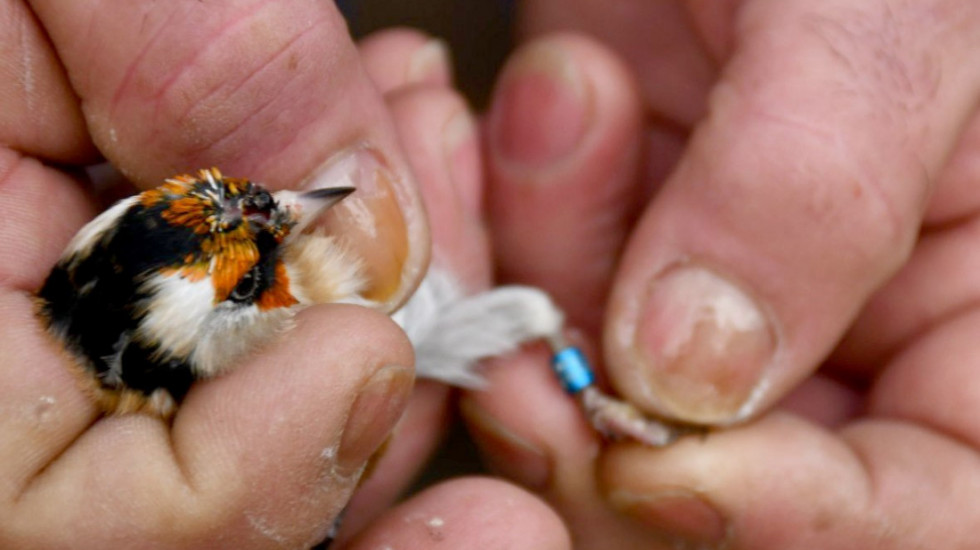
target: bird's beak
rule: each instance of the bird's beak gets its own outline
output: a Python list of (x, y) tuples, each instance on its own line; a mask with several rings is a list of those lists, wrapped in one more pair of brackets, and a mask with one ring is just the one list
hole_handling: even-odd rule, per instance
[(302, 192), (284, 190), (276, 192), (274, 196), (280, 207), (286, 209), (296, 224), (293, 229), (293, 234), (301, 231), (321, 214), (334, 205), (352, 193), (356, 189), (352, 187), (328, 187)]

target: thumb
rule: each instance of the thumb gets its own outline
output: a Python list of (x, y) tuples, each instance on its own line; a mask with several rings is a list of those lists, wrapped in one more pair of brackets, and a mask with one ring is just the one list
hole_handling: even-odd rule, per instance
[(371, 299), (394, 306), (408, 295), (428, 258), (427, 233), (423, 212), (385, 105), (363, 67), (342, 18), (332, 2), (258, 2), (243, 0), (219, 3), (120, 3), (107, 10), (104, 3), (88, 0), (67, 3), (39, 0), (32, 5), (63, 63), (71, 85), (80, 100), (92, 140), (122, 173), (144, 188), (158, 185), (165, 177), (215, 165), (230, 175), (253, 179), (274, 188), (303, 185), (324, 186), (355, 185), (357, 192), (331, 211), (331, 229), (342, 234), (365, 260)]
[(911, 250), (930, 189), (931, 176), (939, 170), (976, 98), (979, 73), (971, 59), (979, 37), (960, 22), (963, 16), (939, 9), (936, 2), (856, 8), (852, 3), (791, 1), (745, 3), (738, 15), (736, 48), (710, 98), (710, 115), (700, 123), (678, 168), (644, 215), (630, 241), (614, 285), (605, 337), (610, 372), (618, 389), (646, 409), (690, 422), (723, 424), (740, 421), (763, 410), (812, 372), (835, 344), (871, 293), (899, 268)]

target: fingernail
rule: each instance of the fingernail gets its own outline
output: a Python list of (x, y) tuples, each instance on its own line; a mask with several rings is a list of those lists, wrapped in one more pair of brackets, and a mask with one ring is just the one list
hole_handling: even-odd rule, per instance
[(406, 83), (448, 83), (452, 82), (451, 59), (449, 50), (445, 42), (439, 39), (430, 39), (420, 47), (410, 56), (406, 73)]
[(413, 386), (414, 374), (412, 369), (398, 366), (388, 366), (380, 369), (362, 387), (350, 410), (342, 436), (337, 456), (337, 464), (339, 468), (352, 470), (360, 467), (375, 451), (388, 436), (392, 428), (403, 413)]
[(539, 169), (556, 163), (573, 153), (581, 141), (590, 122), (589, 88), (580, 70), (560, 46), (552, 42), (539, 42), (521, 51), (507, 64), (499, 82), (489, 121), (490, 143), (494, 153), (503, 160), (522, 168)]
[(684, 547), (723, 547), (726, 542), (731, 539), (731, 529), (724, 517), (707, 500), (688, 490), (679, 488), (666, 490), (652, 494), (635, 494), (629, 491), (615, 491), (609, 494), (609, 502), (621, 512), (673, 539), (687, 543)]
[(303, 188), (308, 189), (341, 186), (354, 186), (355, 192), (330, 209), (316, 224), (332, 235), (342, 235), (344, 242), (364, 263), (368, 287), (363, 294), (367, 299), (383, 303), (399, 303), (407, 289), (403, 283), (412, 276), (411, 271), (423, 269), (421, 265), (413, 265), (420, 255), (411, 253), (409, 235), (413, 221), (407, 217), (398, 200), (394, 175), (384, 162), (379, 152), (367, 146), (355, 146), (332, 156), (304, 182)]
[(469, 397), (460, 400), (460, 410), (467, 423), (470, 433), (479, 444), (482, 455), (492, 470), (523, 485), (531, 490), (540, 491), (548, 486), (551, 474), (550, 462), (543, 450), (507, 429), (498, 421), (487, 414), (482, 407), (478, 406)]
[(766, 389), (765, 374), (776, 347), (776, 337), (766, 314), (745, 291), (728, 279), (704, 267), (686, 264), (661, 273), (649, 286), (633, 337), (633, 351), (638, 360), (641, 391), (646, 399), (663, 413), (684, 421), (705, 424), (723, 424), (738, 421), (752, 413), (759, 396)]
[(478, 182), (471, 180), (481, 175), (479, 148), (476, 133), (476, 124), (472, 116), (467, 108), (462, 108), (450, 117), (443, 128), (444, 151), (449, 164), (448, 169), (455, 191), (461, 202), (465, 212), (477, 214), (482, 211)]

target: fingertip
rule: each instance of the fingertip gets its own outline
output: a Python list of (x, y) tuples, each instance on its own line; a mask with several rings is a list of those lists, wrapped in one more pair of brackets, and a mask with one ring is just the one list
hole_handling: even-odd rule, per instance
[[(974, 450), (954, 439), (915, 424), (880, 418), (857, 421), (834, 433), (789, 414), (772, 413), (749, 425), (684, 440), (662, 450), (633, 445), (613, 445), (599, 461), (598, 472), (611, 507), (642, 526), (681, 546), (785, 548), (805, 539), (807, 547), (829, 548), (864, 547), (908, 541), (947, 541), (952, 547), (974, 537), (970, 526), (976, 515), (972, 490), (958, 491), (951, 487), (975, 487), (979, 479)], [(883, 535), (882, 526), (889, 526), (889, 535)]]
[[(710, 264), (681, 260), (675, 264), (662, 266), (650, 280), (628, 293), (621, 286), (615, 287), (609, 304), (605, 342), (608, 370), (615, 386), (634, 403), (649, 411), (690, 423), (726, 425), (742, 421), (758, 412), (762, 399), (771, 399), (770, 364), (780, 357), (779, 337), (783, 335), (771, 309), (761, 304), (757, 294), (747, 289), (746, 283)], [(620, 280), (634, 276), (634, 266), (628, 262), (622, 266)]]
[(396, 502), (425, 466), (436, 448), (443, 441), (450, 419), (449, 386), (431, 381), (422, 380), (417, 383), (405, 412), (394, 428), (390, 437), (376, 457), (345, 510), (343, 521), (336, 542), (341, 545)]
[(364, 464), (386, 437), (403, 412), (413, 385), (412, 350), (403, 333), (385, 315), (357, 306), (331, 305), (311, 307), (299, 314), (296, 327), (234, 371), (194, 386), (175, 418), (172, 433), (174, 455), (195, 491), (209, 500), (234, 504), (261, 518), (264, 524), (295, 536), (325, 527), (347, 501), (362, 471)]
[(422, 32), (411, 28), (391, 28), (374, 32), (358, 42), (358, 47), (362, 61), (370, 77), (381, 92), (386, 94), (407, 86), (418, 85), (450, 88), (453, 79), (451, 55), (447, 44), (441, 39), (429, 36)]
[(505, 185), (560, 183), (564, 181), (566, 187), (587, 187), (587, 177), (572, 177), (591, 160), (604, 162), (593, 171), (612, 171), (613, 161), (604, 157), (620, 153), (616, 160), (628, 163), (618, 169), (628, 173), (638, 148), (642, 105), (631, 72), (616, 55), (602, 44), (586, 36), (572, 33), (557, 33), (538, 38), (522, 46), (507, 60), (496, 83), (487, 123), (488, 145), (494, 170)]
[(474, 549), (523, 549), (548, 550), (571, 549), (571, 541), (562, 521), (548, 506), (527, 492), (501, 481), (485, 478), (464, 478), (443, 483), (425, 491), (388, 512), (357, 537), (347, 548), (369, 550), (385, 545), (395, 548), (425, 548), (435, 545)]

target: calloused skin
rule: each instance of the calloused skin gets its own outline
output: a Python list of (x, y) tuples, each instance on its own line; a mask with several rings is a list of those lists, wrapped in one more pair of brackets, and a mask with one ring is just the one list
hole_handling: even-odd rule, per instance
[(980, 93), (980, 68), (971, 61), (980, 45), (980, 6), (970, 1), (876, 2), (739, 1), (617, 2), (529, 0), (519, 10), (526, 43), (504, 67), (486, 123), (489, 203), (496, 257), (504, 279), (545, 286), (562, 302), (612, 387), (654, 415), (728, 428), (660, 450), (629, 444), (600, 445), (543, 367), (543, 356), (527, 355), (491, 371), (494, 393), (468, 396), (462, 406), (488, 458), (501, 471), (545, 495), (567, 519), (578, 548), (969, 548), (975, 546), (980, 484), (980, 376), (978, 236), (980, 125), (974, 113)]
[[(0, 217), (4, 233), (0, 254), (0, 546), (8, 548), (306, 548), (322, 538), (355, 489), (358, 473), (407, 410), (382, 460), (351, 511), (346, 548), (446, 545), (476, 548), (569, 548), (569, 537), (554, 512), (528, 492), (498, 480), (466, 479), (440, 485), (390, 510), (383, 511), (431, 451), (445, 422), (446, 390), (420, 383), (413, 392), (412, 351), (402, 332), (383, 314), (352, 306), (317, 306), (300, 313), (296, 328), (227, 375), (195, 385), (170, 425), (145, 415), (101, 417), (70, 372), (67, 358), (34, 318), (31, 297), (71, 236), (103, 206), (77, 168), (105, 156), (139, 187), (151, 186), (174, 172), (215, 165), (231, 175), (246, 176), (274, 187), (296, 186), (338, 150), (354, 148), (384, 167), (388, 188), (371, 181), (354, 203), (370, 214), (394, 244), (375, 244), (374, 272), (395, 282), (382, 298), (394, 304), (413, 287), (429, 255), (429, 232), (411, 173), (432, 175), (422, 187), (434, 230), (454, 232), (452, 237), (433, 236), (437, 260), (472, 266), (467, 282), (475, 287), (487, 282), (486, 241), (469, 217), (480, 208), (455, 209), (456, 195), (480, 197), (481, 180), (475, 135), (463, 125), (443, 149), (445, 123), (467, 109), (451, 90), (444, 58), (413, 64), (406, 54), (427, 43), (423, 36), (407, 32), (360, 53), (346, 34), (342, 19), (330, 2), (128, 3), (6, 2), (0, 22)], [(355, 245), (361, 228), (340, 214), (332, 223), (347, 224)], [(420, 144), (406, 156), (398, 144), (403, 139)], [(383, 68), (389, 76), (376, 86), (374, 73)]]

